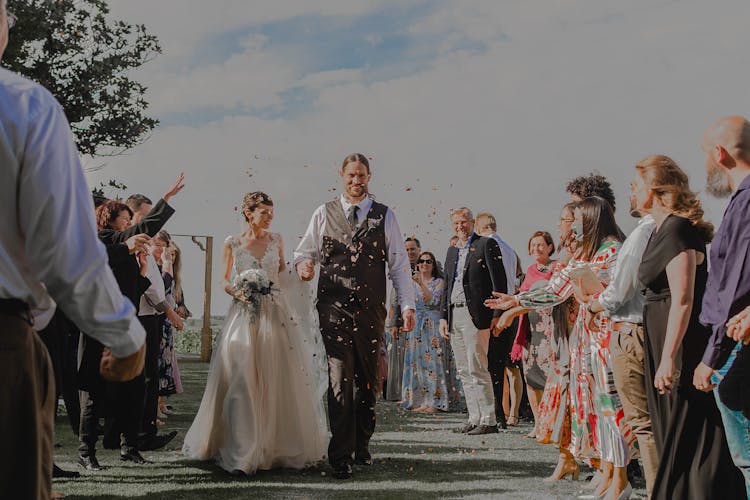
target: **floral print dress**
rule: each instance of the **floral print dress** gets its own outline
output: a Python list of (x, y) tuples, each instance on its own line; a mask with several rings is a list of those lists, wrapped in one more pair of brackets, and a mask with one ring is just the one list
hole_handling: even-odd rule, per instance
[(444, 290), (444, 280), (437, 278), (431, 278), (427, 285), (432, 294), (432, 298), (426, 302), (420, 288), (415, 283), (416, 307), (416, 327), (410, 332), (406, 333), (405, 342), (404, 365), (402, 384), (402, 402), (404, 409), (414, 409), (422, 407), (435, 408), (447, 412), (461, 396), (451, 376), (451, 364), (450, 347), (439, 333), (440, 312), (439, 307)]
[[(569, 339), (570, 363), (569, 392), (570, 439), (562, 441), (573, 455), (582, 459), (600, 459), (612, 463), (616, 467), (625, 467), (636, 453), (635, 436), (625, 420), (622, 404), (614, 384), (609, 346), (612, 330), (608, 319), (600, 315), (591, 329), (586, 323), (586, 305), (580, 303)], [(536, 309), (561, 304), (573, 294), (574, 283), (569, 271), (582, 266), (590, 266), (605, 288), (610, 280), (621, 242), (605, 242), (597, 251), (590, 263), (572, 260), (567, 267), (554, 276), (547, 287), (540, 290), (527, 292), (519, 296), (523, 307)]]

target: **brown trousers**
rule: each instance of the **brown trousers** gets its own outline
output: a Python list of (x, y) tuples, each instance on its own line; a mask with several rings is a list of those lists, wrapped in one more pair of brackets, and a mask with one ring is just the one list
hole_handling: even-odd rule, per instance
[(53, 455), (52, 445), (55, 396), (54, 376), (50, 359), (46, 348), (27, 321), (17, 316), (0, 314), (0, 397), (0, 429), (3, 441), (3, 449), (0, 455), (0, 499), (46, 500), (50, 499)]
[(613, 364), (613, 370), (615, 386), (621, 399), (626, 419), (637, 438), (649, 496), (650, 498), (659, 464), (659, 457), (653, 435), (646, 395), (645, 384), (654, 382), (645, 380), (644, 369), (644, 328), (640, 326), (634, 329), (618, 331), (613, 333), (610, 346)]

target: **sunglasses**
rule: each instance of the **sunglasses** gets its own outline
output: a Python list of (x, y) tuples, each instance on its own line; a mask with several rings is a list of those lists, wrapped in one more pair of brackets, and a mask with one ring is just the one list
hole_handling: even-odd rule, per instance
[(417, 261), (419, 262), (417, 263), (422, 264), (433, 264), (433, 260), (431, 259), (421, 259)]

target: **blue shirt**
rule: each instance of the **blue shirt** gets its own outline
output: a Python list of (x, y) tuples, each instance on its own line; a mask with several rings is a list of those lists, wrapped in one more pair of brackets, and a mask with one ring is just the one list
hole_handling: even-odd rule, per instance
[(726, 335), (726, 324), (729, 319), (750, 304), (750, 176), (747, 176), (733, 195), (726, 209), (720, 226), (711, 245), (709, 275), (703, 300), (700, 318), (701, 323), (712, 328), (713, 332), (701, 361), (711, 368), (718, 369), (724, 365), (736, 343)]

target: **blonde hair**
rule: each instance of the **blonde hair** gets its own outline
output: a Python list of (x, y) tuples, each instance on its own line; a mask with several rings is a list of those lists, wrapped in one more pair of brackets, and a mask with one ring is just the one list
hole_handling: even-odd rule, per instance
[(491, 229), (493, 233), (497, 231), (497, 223), (495, 217), (491, 213), (487, 212), (480, 212), (476, 217), (475, 224), (478, 228), (478, 232), (482, 232), (486, 229)]
[(636, 168), (647, 185), (654, 193), (664, 207), (674, 214), (689, 220), (693, 226), (699, 230), (705, 242), (710, 242), (714, 234), (714, 228), (713, 224), (703, 219), (704, 213), (701, 203), (694, 192), (690, 189), (688, 177), (672, 159), (663, 155), (651, 155), (637, 163)]

